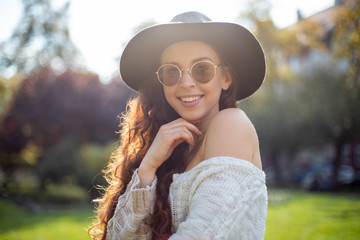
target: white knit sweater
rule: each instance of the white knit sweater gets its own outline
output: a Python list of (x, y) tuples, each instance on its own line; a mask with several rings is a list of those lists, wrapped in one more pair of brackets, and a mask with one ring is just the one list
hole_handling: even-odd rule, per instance
[[(267, 209), (267, 191), (265, 183), (265, 174), (250, 162), (230, 157), (214, 157), (200, 163), (187, 172), (173, 175), (173, 181), (170, 187), (169, 199), (172, 212), (172, 235), (169, 240), (199, 239), (204, 240), (233, 239), (247, 239), (255, 240), (264, 238)], [(146, 188), (140, 188), (140, 181), (137, 171), (135, 171), (125, 193), (120, 196), (113, 218), (108, 222), (107, 233), (107, 238), (112, 240), (119, 239), (152, 239), (151, 230), (145, 222), (147, 217), (152, 213), (154, 204), (157, 179), (153, 181), (152, 185)]]

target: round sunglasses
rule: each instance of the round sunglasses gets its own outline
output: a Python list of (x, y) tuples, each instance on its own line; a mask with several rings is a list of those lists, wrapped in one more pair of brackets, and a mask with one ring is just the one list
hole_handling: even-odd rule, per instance
[(207, 83), (212, 80), (216, 73), (216, 68), (222, 64), (216, 65), (211, 62), (205, 61), (200, 61), (195, 63), (188, 69), (180, 69), (177, 65), (173, 64), (165, 64), (159, 67), (156, 73), (157, 77), (161, 84), (165, 86), (172, 86), (176, 85), (182, 76), (182, 71), (188, 70), (190, 75), (192, 79), (201, 84)]

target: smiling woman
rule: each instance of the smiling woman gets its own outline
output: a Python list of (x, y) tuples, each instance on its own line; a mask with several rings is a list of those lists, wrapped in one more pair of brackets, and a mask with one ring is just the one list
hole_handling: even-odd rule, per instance
[[(158, 80), (164, 79), (164, 90), (165, 98), (172, 108), (184, 119), (190, 122), (202, 121), (205, 126), (219, 110), (219, 101), (221, 92), (227, 90), (231, 83), (230, 73), (222, 67), (216, 72), (217, 66), (221, 66), (218, 54), (206, 43), (199, 41), (181, 41), (171, 45), (164, 50), (161, 57), (161, 62), (166, 65), (173, 62), (173, 65), (191, 69), (188, 74), (185, 70), (181, 71), (179, 67), (176, 81), (173, 76), (170, 80), (166, 80), (170, 77), (164, 76)], [(170, 81), (171, 85), (166, 84)]]
[(115, 153), (107, 168), (107, 174), (109, 185), (104, 196), (99, 200), (98, 221), (90, 231), (94, 238), (107, 239), (264, 239), (267, 207), (267, 192), (265, 182), (265, 175), (262, 169), (257, 134), (246, 114), (236, 107), (236, 102), (253, 94), (261, 86), (265, 72), (265, 61), (262, 49), (256, 38), (245, 28), (237, 24), (212, 22), (209, 18), (199, 12), (186, 12), (173, 18), (172, 23), (152, 26), (142, 31), (130, 40), (123, 53), (120, 64), (120, 71), (123, 79), (128, 86), (139, 92), (139, 96), (129, 103), (129, 110), (123, 118), (121, 134), (121, 145)]

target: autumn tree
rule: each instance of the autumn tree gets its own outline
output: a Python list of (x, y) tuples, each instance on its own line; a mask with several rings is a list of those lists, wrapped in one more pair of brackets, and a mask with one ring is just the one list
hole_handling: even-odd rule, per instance
[[(73, 147), (62, 153), (56, 154), (61, 158), (62, 154), (69, 154), (83, 144), (89, 143), (103, 145), (116, 140), (119, 121), (117, 117), (125, 110), (125, 105), (131, 92), (120, 79), (116, 78), (109, 84), (103, 84), (96, 75), (87, 73), (80, 73), (69, 70), (60, 75), (55, 74), (50, 68), (43, 68), (34, 72), (22, 81), (20, 88), (16, 93), (12, 104), (4, 116), (0, 128), (0, 163), (3, 169), (10, 175), (18, 165), (29, 164), (35, 167), (51, 169), (51, 165), (40, 162), (45, 161), (54, 162), (52, 157), (57, 146), (61, 146), (60, 150), (69, 147)], [(27, 151), (38, 154), (30, 162), (23, 153)], [(58, 175), (41, 170), (44, 175), (56, 176)], [(70, 138), (73, 144), (65, 144)], [(64, 160), (59, 163), (54, 161), (58, 164), (67, 162)], [(45, 154), (49, 150), (53, 154)], [(69, 164), (77, 164), (70, 160)], [(68, 166), (64, 166), (65, 169), (70, 170)], [(58, 167), (53, 171), (62, 169)]]
[(335, 57), (347, 59), (349, 66), (349, 70), (348, 74), (350, 78), (348, 84), (353, 84), (358, 86), (355, 87), (359, 87), (360, 83), (360, 2), (355, 0), (348, 0), (339, 10), (335, 18), (336, 24), (336, 28), (334, 34), (333, 45), (334, 49)]

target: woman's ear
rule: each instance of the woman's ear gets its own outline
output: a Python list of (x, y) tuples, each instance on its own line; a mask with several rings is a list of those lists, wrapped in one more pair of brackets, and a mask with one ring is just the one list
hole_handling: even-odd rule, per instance
[(230, 73), (229, 67), (225, 66), (223, 69), (223, 73), (225, 77), (223, 82), (222, 84), (222, 88), (224, 91), (228, 89), (230, 86), (232, 82), (232, 77)]

